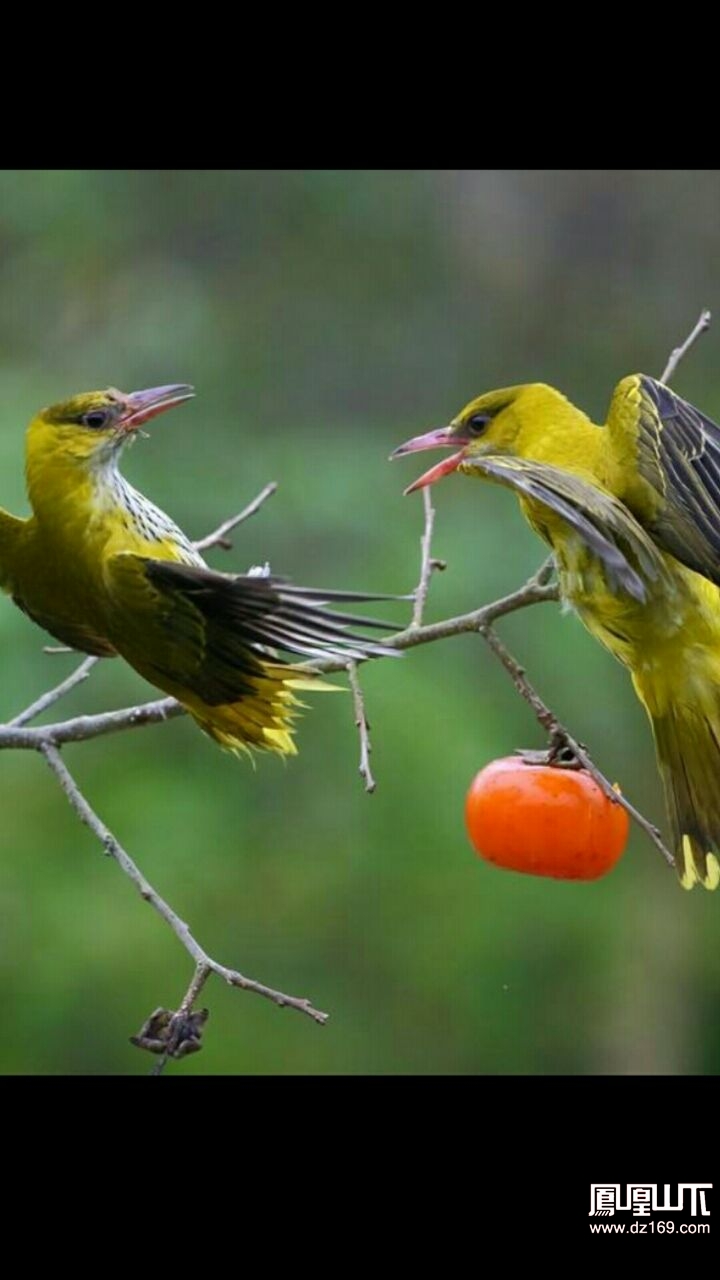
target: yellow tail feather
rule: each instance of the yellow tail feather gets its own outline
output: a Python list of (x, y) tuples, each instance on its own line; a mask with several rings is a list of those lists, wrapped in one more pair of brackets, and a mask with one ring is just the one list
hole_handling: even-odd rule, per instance
[(703, 861), (703, 852), (694, 842), (691, 836), (684, 834), (682, 838), (682, 864), (677, 867), (682, 887), (689, 890), (699, 883), (709, 890), (715, 890), (720, 884), (720, 863), (716, 855), (712, 852), (705, 852)]
[(709, 890), (716, 890), (720, 884), (720, 740), (720, 705), (701, 709), (675, 699), (661, 716), (651, 716), (660, 771), (665, 791), (678, 873), (682, 887), (690, 890), (698, 883)]
[(253, 690), (232, 704), (209, 705), (190, 693), (177, 695), (200, 727), (224, 749), (240, 754), (252, 755), (253, 751), (270, 751), (282, 756), (297, 755), (297, 749), (293, 736), (295, 729), (294, 722), (306, 705), (295, 697), (293, 691), (330, 692), (343, 691), (342, 687), (330, 684), (306, 669), (268, 663), (263, 665), (263, 674), (249, 679)]

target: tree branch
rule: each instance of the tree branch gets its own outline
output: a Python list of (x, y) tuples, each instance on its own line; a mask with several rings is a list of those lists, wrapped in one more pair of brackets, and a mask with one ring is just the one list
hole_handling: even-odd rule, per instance
[(109, 712), (82, 716), (44, 726), (27, 728), (0, 725), (0, 749), (42, 750), (45, 744), (60, 747), (72, 742), (82, 742), (99, 736), (158, 723), (186, 714), (184, 708), (171, 697)]
[(68, 677), (54, 688), (42, 695), (14, 718), (9, 723), (9, 727), (19, 728), (27, 724), (54, 704), (86, 679), (100, 658), (88, 655)]
[(697, 322), (684, 342), (679, 346), (673, 349), (659, 380), (664, 384), (668, 384), (675, 373), (681, 361), (702, 334), (709, 328), (712, 317), (710, 310), (704, 309), (701, 313)]
[(434, 569), (442, 570), (446, 569), (446, 562), (432, 557), (432, 540), (435, 516), (435, 509), (432, 503), (430, 487), (426, 486), (422, 492), (423, 498), (425, 522), (424, 529), (421, 539), (421, 568), (419, 582), (414, 594), (415, 598), (411, 626), (417, 628), (421, 626), (429, 589), (431, 575)]
[(80, 819), (98, 839), (106, 854), (112, 857), (135, 886), (143, 900), (149, 903), (169, 926), (198, 967), (181, 1009), (188, 1013), (187, 1001), (195, 998), (199, 970), (215, 973), (230, 985), (255, 993), (282, 1007), (292, 1008), (307, 1015), (319, 1024), (326, 1023), (328, 1015), (317, 1010), (308, 999), (291, 996), (271, 988), (221, 964), (208, 955), (194, 937), (189, 927), (157, 892), (145, 877), (131, 857), (91, 807), (64, 763), (57, 747), (50, 742), (45, 742), (40, 749), (72, 807)]
[(369, 726), (366, 715), (363, 695), (358, 675), (357, 661), (349, 661), (346, 667), (353, 698), (355, 722), (360, 738), (360, 758), (359, 771), (365, 782), (365, 792), (372, 793), (376, 788), (376, 783), (372, 773), (369, 758), (372, 749), (369, 734)]
[(261, 491), (241, 512), (222, 523), (216, 530), (193, 544), (196, 550), (203, 551), (217, 546), (227, 550), (232, 548), (232, 541), (227, 537), (229, 533), (256, 513), (263, 505), (277, 490), (278, 486), (276, 482), (270, 482)]

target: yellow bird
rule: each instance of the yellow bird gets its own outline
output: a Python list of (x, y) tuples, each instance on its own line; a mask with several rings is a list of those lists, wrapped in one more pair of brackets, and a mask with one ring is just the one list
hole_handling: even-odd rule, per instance
[(720, 883), (720, 427), (663, 384), (642, 374), (625, 377), (613, 392), (606, 425), (599, 426), (558, 391), (544, 384), (520, 385), (487, 393), (470, 402), (447, 427), (413, 438), (394, 452), (393, 458), (424, 449), (450, 447), (456, 452), (420, 477), (406, 492), (412, 492), (457, 470), (516, 490), (525, 519), (554, 552), (562, 597), (572, 606), (590, 632), (630, 670), (633, 685), (651, 720), (681, 884), (688, 889), (698, 882), (712, 890)]
[(299, 706), (293, 691), (331, 689), (309, 667), (285, 665), (276, 655), (276, 647), (307, 658), (336, 657), (345, 661), (394, 652), (346, 630), (352, 624), (384, 628), (387, 624), (323, 608), (327, 600), (354, 601), (393, 597), (303, 589), (260, 571), (241, 576), (209, 570), (199, 552), (168, 516), (127, 483), (119, 471), (119, 455), (145, 422), (194, 396), (192, 386), (169, 385), (127, 394), (113, 389), (86, 393), (40, 411), (27, 428), (26, 480), (33, 515), (23, 520), (0, 509), (0, 585), (26, 614), (62, 642), (85, 653), (122, 657), (152, 684), (180, 700), (204, 731), (224, 747), (236, 751), (259, 749), (294, 755), (293, 722)]

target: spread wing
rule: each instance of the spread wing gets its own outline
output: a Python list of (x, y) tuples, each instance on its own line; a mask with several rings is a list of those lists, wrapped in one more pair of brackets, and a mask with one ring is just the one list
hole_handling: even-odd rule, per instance
[(625, 500), (632, 506), (657, 543), (688, 567), (720, 586), (720, 427), (663, 384), (645, 375), (632, 375), (619, 383), (613, 395), (607, 425), (621, 457), (634, 442), (637, 469), (647, 488), (629, 492)]
[(623, 591), (642, 602), (647, 597), (643, 578), (656, 579), (664, 572), (662, 559), (649, 536), (624, 505), (612, 495), (573, 474), (550, 465), (521, 458), (499, 455), (467, 459), (462, 465), (462, 470), (473, 469), (531, 499), (563, 519), (605, 568), (610, 585), (616, 590)]
[(205, 568), (122, 553), (111, 558), (106, 569), (111, 603), (109, 628), (118, 651), (148, 678), (161, 677), (189, 688), (211, 706), (234, 701), (250, 690), (250, 681), (261, 673), (264, 659), (278, 660), (274, 650), (281, 649), (308, 659), (333, 658), (342, 661), (398, 653), (378, 642), (369, 640), (349, 628), (359, 626), (396, 630), (395, 625), (326, 608), (326, 601), (364, 601), (381, 598), (358, 593), (326, 592), (296, 587), (275, 577), (225, 574)]

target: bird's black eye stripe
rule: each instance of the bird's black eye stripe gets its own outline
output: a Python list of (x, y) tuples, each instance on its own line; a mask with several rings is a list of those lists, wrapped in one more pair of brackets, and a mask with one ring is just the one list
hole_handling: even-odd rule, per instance
[(111, 411), (107, 409), (93, 409), (81, 415), (78, 420), (82, 425), (95, 430), (102, 429), (108, 425), (111, 419)]
[(491, 419), (490, 414), (478, 413), (470, 417), (465, 424), (468, 431), (472, 436), (479, 436), (484, 432)]

